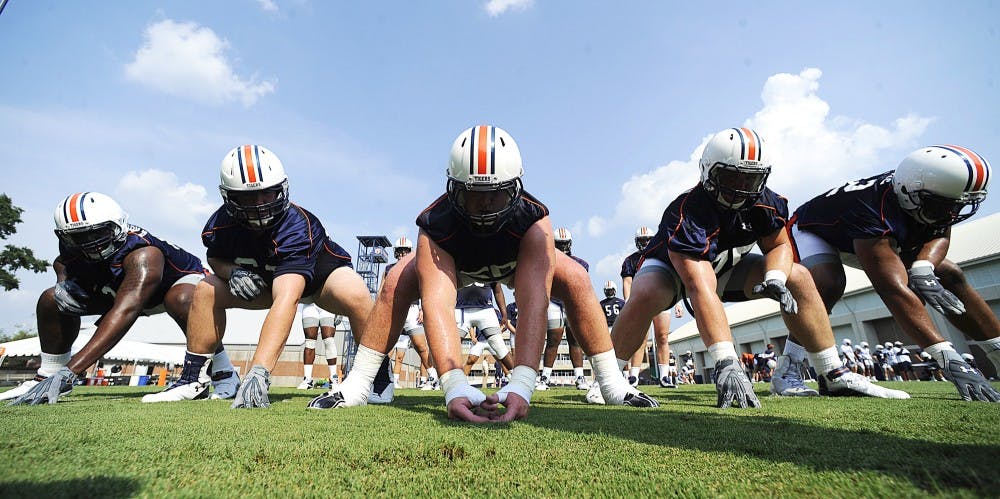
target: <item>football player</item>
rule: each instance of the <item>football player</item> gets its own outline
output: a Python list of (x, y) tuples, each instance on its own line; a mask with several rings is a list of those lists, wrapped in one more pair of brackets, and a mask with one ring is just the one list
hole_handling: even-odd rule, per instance
[(302, 309), (301, 322), (305, 338), (303, 352), (303, 364), (304, 376), (302, 381), (296, 389), (311, 389), (314, 385), (312, 375), (317, 339), (321, 334), (324, 346), (327, 363), (329, 367), (331, 385), (336, 385), (343, 377), (341, 366), (337, 364), (338, 352), (335, 339), (336, 333), (336, 328), (342, 321), (341, 317), (326, 311), (315, 304), (306, 304)]
[[(503, 338), (501, 324), (506, 322), (506, 302), (499, 282), (485, 283), (474, 282), (458, 290), (456, 296), (455, 319), (460, 339), (470, 335), (470, 331), (475, 328), (475, 335), (471, 337), (473, 345), (469, 352), (463, 369), (466, 375), (477, 362), (487, 347), (509, 372), (514, 367), (512, 355)], [(495, 301), (505, 311), (501, 314), (494, 306)]]
[[(432, 366), (423, 325), (423, 319), (419, 300), (410, 304), (400, 337), (394, 346), (395, 354), (395, 361), (393, 365), (393, 382), (394, 388), (400, 388), (399, 382), (402, 366), (406, 351), (412, 346), (421, 360), (421, 372), (425, 371), (429, 377), (422, 382), (420, 387), (424, 390), (430, 390), (439, 389), (438, 376), (436, 369)], [(385, 274), (405, 256), (412, 252), (412, 243), (407, 237), (401, 237), (395, 242), (394, 251), (395, 262), (387, 266)]]
[[(126, 334), (139, 316), (166, 312), (186, 333), (189, 308), (195, 287), (207, 274), (198, 257), (152, 235), (144, 229), (126, 222), (127, 215), (115, 201), (106, 195), (94, 192), (83, 192), (67, 196), (55, 209), (55, 233), (59, 241), (59, 254), (53, 265), (57, 278), (56, 285), (42, 293), (37, 304), (36, 313), (42, 361), (35, 378), (0, 395), (0, 399), (14, 399), (12, 404), (56, 403), (60, 396), (69, 392), (76, 378), (114, 347)], [(206, 372), (205, 398), (209, 379), (214, 387), (213, 398), (232, 398), (236, 393), (240, 380), (220, 343), (206, 354), (212, 361), (212, 372)], [(70, 350), (79, 333), (81, 315), (100, 315), (94, 335), (78, 353), (71, 356)]]
[[(669, 371), (670, 348), (668, 338), (670, 330), (671, 315), (669, 311), (663, 311), (655, 316), (652, 321), (656, 351), (656, 360), (660, 376), (659, 383), (661, 387), (672, 388), (677, 386), (671, 382), (670, 376), (665, 376)], [(637, 229), (634, 239), (636, 250), (623, 261), (620, 275), (622, 279), (624, 301), (628, 300), (631, 294), (631, 286), (641, 258), (642, 252), (655, 234), (646, 226), (641, 226)], [(646, 348), (640, 348), (630, 359), (627, 375), (630, 383), (634, 386), (638, 383), (638, 376)], [(683, 310), (679, 302), (674, 308), (674, 317), (679, 318), (683, 317)]]
[(188, 348), (181, 379), (166, 391), (144, 396), (142, 402), (161, 402), (197, 399), (204, 393), (209, 355), (221, 341), (226, 329), (226, 308), (267, 309), (251, 366), (232, 404), (233, 408), (269, 407), (268, 391), (270, 377), (289, 334), (299, 302), (316, 304), (329, 312), (347, 317), (355, 334), (362, 333), (373, 301), (364, 282), (353, 269), (350, 255), (327, 235), (320, 220), (307, 210), (290, 202), (288, 177), (280, 160), (273, 152), (259, 145), (243, 145), (230, 151), (222, 160), (220, 191), (224, 203), (208, 220), (201, 235), (214, 274), (205, 278), (196, 287), (189, 317)]
[[(574, 369), (574, 383), (578, 390), (586, 390), (590, 388), (590, 384), (585, 380), (583, 365), (583, 352), (566, 318), (565, 309), (562, 300), (552, 299), (547, 310), (547, 329), (546, 342), (543, 354), (543, 366), (541, 375), (536, 385), (537, 390), (547, 390), (551, 383), (551, 376), (557, 355), (559, 345), (565, 335), (568, 346), (571, 363)], [(589, 271), (589, 264), (584, 260), (572, 254), (572, 234), (567, 228), (557, 228), (554, 233), (554, 243), (557, 250), (565, 254), (582, 266), (585, 270)]]
[[(986, 195), (991, 173), (991, 166), (982, 156), (963, 146), (943, 145), (922, 148), (906, 156), (895, 170), (845, 184), (816, 197), (799, 207), (791, 220), (790, 234), (798, 259), (810, 272), (828, 311), (842, 297), (846, 284), (843, 264), (863, 270), (905, 334), (936, 359), (949, 380), (954, 383), (963, 399), (1000, 402), (1000, 394), (978, 373), (974, 372), (936, 328), (924, 304), (929, 305), (970, 338), (977, 340), (995, 366), (1000, 370), (1000, 321), (982, 297), (968, 282), (959, 266), (946, 258), (953, 225), (974, 215)], [(792, 361), (798, 361), (796, 336), (790, 336)]]
[[(907, 394), (878, 387), (842, 366), (826, 311), (806, 269), (792, 262), (791, 246), (784, 228), (787, 215), (786, 200), (765, 186), (771, 167), (766, 159), (768, 150), (755, 131), (744, 127), (724, 130), (714, 135), (706, 145), (699, 163), (701, 172), (700, 183), (677, 197), (665, 210), (656, 234), (646, 247), (632, 287), (632, 293), (617, 321), (613, 336), (616, 352), (633, 352), (642, 343), (652, 318), (685, 297), (691, 302), (699, 332), (713, 359), (718, 407), (759, 407), (760, 403), (737, 355), (722, 301), (741, 301), (763, 297), (778, 300), (783, 320), (789, 329), (808, 339), (806, 350), (810, 352), (810, 362), (821, 374), (820, 387), (825, 394), (860, 394), (883, 397), (908, 398)], [(753, 245), (759, 245), (763, 255), (749, 253)]]
[[(537, 367), (545, 339), (546, 311), (550, 294), (563, 300), (583, 348), (590, 355), (605, 398), (614, 405), (657, 406), (655, 401), (632, 387), (619, 375), (608, 331), (585, 270), (566, 255), (554, 249), (553, 232), (546, 207), (522, 188), (521, 177), (523, 172), (520, 152), (512, 137), (497, 127), (485, 125), (466, 129), (454, 142), (447, 171), (448, 190), (419, 215), (416, 223), (421, 228), (414, 259), (401, 261), (388, 275), (359, 348), (355, 368), (337, 391), (313, 402), (321, 407), (340, 407), (364, 404), (362, 394), (371, 381), (359, 374), (352, 383), (352, 376), (378, 363), (404, 320), (407, 304), (420, 297), (423, 305), (426, 333), (435, 363), (441, 372), (448, 416), (474, 422), (509, 421), (526, 417), (534, 389)], [(454, 312), (457, 289), (473, 282), (501, 282), (515, 289), (519, 311), (518, 324), (520, 335), (510, 382), (489, 398), (469, 384), (463, 370), (461, 343), (454, 333)], [(501, 415), (500, 405), (507, 407)]]

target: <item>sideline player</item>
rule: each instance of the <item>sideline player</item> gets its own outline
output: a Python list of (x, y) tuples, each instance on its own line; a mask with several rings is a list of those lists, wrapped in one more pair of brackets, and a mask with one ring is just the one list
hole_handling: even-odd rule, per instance
[(302, 307), (301, 321), (305, 338), (303, 352), (303, 366), (304, 374), (303, 381), (296, 387), (303, 390), (313, 388), (314, 382), (312, 377), (313, 365), (315, 361), (315, 350), (318, 338), (321, 334), (327, 362), (329, 367), (331, 387), (339, 383), (343, 376), (341, 365), (337, 364), (338, 356), (338, 350), (336, 344), (336, 328), (342, 321), (341, 317), (330, 313), (315, 304), (307, 304)]
[[(669, 343), (670, 323), (671, 319), (670, 312), (665, 310), (654, 317), (652, 322), (656, 352), (656, 359), (658, 370), (660, 374), (659, 383), (661, 387), (672, 388), (677, 386), (670, 381), (669, 370), (670, 348)], [(636, 231), (634, 242), (636, 250), (623, 261), (620, 274), (622, 281), (624, 299), (626, 303), (631, 295), (632, 283), (638, 269), (642, 253), (654, 234), (647, 226), (640, 226)], [(630, 359), (627, 375), (630, 383), (634, 386), (638, 384), (638, 376), (646, 349), (644, 344)], [(683, 310), (679, 302), (674, 308), (674, 317), (679, 318), (683, 317)]]
[[(766, 297), (779, 302), (782, 317), (789, 329), (808, 339), (810, 361), (822, 378), (819, 384), (824, 392), (834, 394), (860, 394), (890, 398), (909, 398), (904, 392), (886, 390), (843, 367), (837, 351), (827, 313), (807, 271), (792, 261), (791, 245), (784, 227), (787, 215), (787, 201), (765, 186), (771, 167), (765, 156), (767, 149), (755, 131), (745, 127), (727, 129), (716, 133), (706, 145), (699, 163), (701, 174), (698, 185), (677, 197), (665, 210), (657, 233), (643, 252), (643, 259), (633, 283), (632, 293), (616, 323), (613, 337), (616, 352), (632, 352), (642, 343), (652, 318), (684, 297), (690, 300), (701, 337), (715, 362), (714, 369), (718, 407), (759, 407), (760, 403), (736, 353), (723, 302)], [(764, 255), (749, 253), (754, 245), (758, 245)], [(783, 393), (775, 384), (772, 377), (772, 390)]]
[[(54, 216), (60, 252), (53, 264), (57, 277), (57, 284), (40, 295), (36, 308), (37, 324), (42, 354), (36, 377), (0, 395), (0, 400), (15, 399), (12, 404), (56, 403), (60, 396), (69, 393), (76, 378), (119, 343), (140, 316), (166, 312), (186, 334), (188, 313), (195, 285), (203, 279), (206, 272), (198, 258), (178, 247), (155, 237), (144, 229), (127, 223), (127, 215), (111, 197), (95, 192), (83, 192), (70, 195), (57, 205)], [(239, 385), (239, 378), (220, 342), (212, 355), (213, 369), (210, 376), (214, 390), (212, 398), (232, 398)], [(70, 348), (79, 335), (81, 316), (100, 315), (94, 335), (78, 353), (71, 356)], [(206, 381), (204, 396), (208, 397)]]
[(245, 377), (232, 405), (236, 408), (269, 407), (268, 391), (270, 377), (289, 334), (299, 302), (316, 304), (329, 312), (347, 317), (355, 334), (365, 331), (365, 323), (373, 302), (364, 281), (352, 268), (350, 255), (327, 235), (320, 220), (308, 211), (289, 201), (289, 183), (283, 165), (274, 153), (259, 145), (245, 145), (232, 149), (222, 160), (220, 191), (224, 203), (208, 220), (202, 234), (209, 262), (216, 274), (207, 277), (196, 287), (189, 317), (188, 351), (181, 379), (166, 391), (144, 396), (142, 402), (163, 402), (196, 399), (203, 393), (202, 383), (206, 380), (209, 355), (221, 341), (226, 329), (226, 308), (267, 309), (250, 371)]
[[(313, 407), (326, 408), (361, 405), (377, 366), (401, 327), (408, 302), (422, 297), (426, 333), (436, 365), (440, 371), (449, 417), (480, 423), (492, 420), (509, 421), (526, 417), (534, 389), (536, 370), (545, 338), (546, 310), (550, 294), (563, 300), (582, 346), (589, 354), (605, 398), (614, 405), (657, 406), (655, 401), (632, 387), (619, 375), (608, 331), (585, 270), (561, 252), (556, 252), (547, 208), (523, 189), (521, 155), (512, 137), (498, 127), (483, 125), (464, 130), (454, 142), (448, 167), (448, 191), (431, 204), (416, 220), (421, 229), (415, 258), (402, 261), (387, 276), (359, 348), (354, 368), (339, 390), (314, 399)], [(489, 397), (470, 385), (463, 371), (461, 343), (454, 331), (454, 312), (457, 289), (473, 282), (501, 282), (515, 289), (519, 311), (518, 322), (519, 339), (510, 383)], [(501, 404), (506, 407), (505, 413), (498, 412)]]
[[(1000, 393), (966, 363), (935, 327), (925, 305), (929, 305), (967, 336), (978, 341), (996, 367), (1000, 370), (1000, 321), (979, 293), (970, 285), (960, 267), (946, 258), (953, 225), (974, 215), (985, 198), (992, 168), (983, 157), (965, 147), (955, 145), (925, 146), (905, 157), (896, 169), (840, 186), (814, 198), (798, 208), (791, 221), (790, 233), (798, 258), (810, 272), (828, 311), (840, 300), (847, 284), (843, 264), (862, 269), (904, 333), (937, 360), (945, 375), (956, 387), (963, 400), (1000, 402)], [(792, 333), (789, 338), (794, 353), (798, 337)]]

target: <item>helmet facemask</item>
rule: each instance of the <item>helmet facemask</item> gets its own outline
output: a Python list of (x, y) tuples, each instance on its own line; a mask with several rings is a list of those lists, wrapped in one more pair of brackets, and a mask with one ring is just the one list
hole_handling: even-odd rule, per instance
[(964, 193), (961, 199), (950, 198), (925, 190), (921, 190), (914, 192), (909, 192), (904, 186), (901, 190), (903, 195), (907, 196), (909, 203), (901, 203), (905, 211), (922, 223), (934, 227), (947, 227), (968, 219), (978, 211), (980, 205), (987, 195), (985, 190)]
[(572, 241), (570, 240), (556, 240), (554, 243), (556, 249), (561, 252), (570, 256), (571, 252)]
[(288, 180), (284, 179), (281, 183), (264, 189), (250, 190), (238, 190), (220, 186), (220, 190), (227, 213), (235, 219), (242, 226), (256, 230), (262, 230), (274, 226), (282, 219), (290, 204), (288, 194)]
[(126, 242), (127, 234), (116, 221), (106, 221), (101, 223), (74, 229), (56, 229), (55, 234), (68, 248), (80, 252), (87, 259), (94, 262), (103, 261), (111, 257)]
[(398, 260), (402, 258), (411, 253), (412, 249), (408, 247), (396, 247), (394, 250), (394, 257)]
[(771, 168), (757, 161), (748, 161), (740, 161), (738, 165), (733, 165), (720, 162), (715, 163), (710, 167), (708, 175), (704, 182), (705, 189), (713, 193), (717, 202), (728, 209), (741, 209), (756, 202), (764, 190)]
[(652, 239), (652, 236), (644, 236), (642, 237), (637, 237), (634, 239), (636, 248), (640, 251), (644, 250), (649, 243)]
[(463, 183), (452, 178), (448, 178), (448, 198), (454, 208), (469, 225), (475, 235), (486, 236), (497, 233), (507, 222), (521, 196), (522, 190), (522, 185), (519, 177), (508, 181), (497, 184), (485, 184)]

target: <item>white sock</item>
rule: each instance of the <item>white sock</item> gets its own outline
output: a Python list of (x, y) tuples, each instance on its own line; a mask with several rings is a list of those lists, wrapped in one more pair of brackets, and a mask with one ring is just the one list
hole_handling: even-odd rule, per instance
[(1000, 372), (1000, 337), (996, 337), (991, 339), (979, 342), (980, 347), (983, 348), (986, 353), (987, 357), (992, 363), (997, 371)]
[(400, 374), (396, 373), (394, 373), (393, 376), (393, 381), (396, 383), (398, 383), (400, 378)]
[(739, 358), (735, 350), (733, 343), (729, 341), (720, 341), (708, 347), (708, 350), (713, 359), (717, 363), (724, 359), (732, 358), (738, 360)]
[(659, 364), (657, 365), (658, 369), (658, 372), (661, 378), (665, 376), (668, 376), (669, 368), (668, 369), (668, 364)]
[(366, 394), (371, 391), (374, 379), (377, 374), (386, 355), (382, 353), (369, 348), (363, 345), (359, 345), (355, 359), (353, 368), (350, 373), (341, 385), (341, 391), (350, 390), (356, 390), (360, 393)]
[(800, 345), (790, 340), (788, 340), (785, 345), (783, 355), (789, 356), (791, 363), (801, 363), (806, 358), (807, 354), (806, 350)]
[(578, 378), (584, 376), (584, 368), (582, 367), (575, 367), (574, 370), (574, 377)]
[(629, 369), (629, 376), (638, 377), (639, 373), (641, 369), (637, 367), (633, 367)]
[(220, 346), (219, 350), (213, 355), (212, 360), (211, 373), (225, 372), (233, 372), (235, 369), (226, 351)]
[[(590, 356), (590, 359), (595, 380), (597, 381), (605, 398), (606, 403), (613, 405), (620, 404), (625, 395), (634, 391), (623, 376), (619, 375), (618, 361), (615, 357), (614, 349), (605, 352)], [(609, 396), (615, 399), (609, 400)]]
[(41, 364), (37, 371), (37, 374), (47, 377), (54, 375), (60, 371), (68, 362), (71, 358), (71, 353), (67, 352), (62, 354), (50, 354), (43, 352), (41, 354)]
[(953, 360), (962, 361), (961, 356), (957, 353), (949, 342), (945, 341), (931, 345), (924, 349), (927, 352), (936, 360), (942, 369), (946, 368), (948, 360)]
[(617, 359), (618, 367), (618, 369), (622, 371), (623, 375), (624, 376), (622, 377), (627, 376), (627, 371), (626, 366), (628, 365), (629, 361), (630, 360), (627, 360)]
[(314, 365), (304, 365), (303, 370), (304, 368), (304, 379), (306, 379), (311, 380), (312, 378), (313, 369)]
[(552, 372), (552, 368), (550, 367), (543, 367), (541, 376), (545, 378), (550, 378)]
[(438, 379), (438, 373), (436, 369), (437, 368), (432, 367), (427, 369), (429, 379)]
[(835, 369), (842, 367), (843, 365), (838, 352), (835, 346), (832, 346), (819, 352), (809, 354), (810, 363), (819, 375), (824, 375)]

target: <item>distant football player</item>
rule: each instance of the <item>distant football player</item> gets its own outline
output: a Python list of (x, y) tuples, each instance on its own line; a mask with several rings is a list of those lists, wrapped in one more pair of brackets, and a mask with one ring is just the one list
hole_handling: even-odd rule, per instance
[(315, 304), (308, 304), (302, 307), (301, 321), (305, 339), (303, 347), (303, 366), (304, 376), (297, 389), (311, 389), (314, 385), (312, 374), (316, 355), (315, 351), (318, 338), (322, 335), (327, 364), (329, 368), (331, 386), (339, 383), (343, 376), (342, 371), (337, 362), (338, 352), (336, 341), (336, 328), (342, 321), (341, 317), (326, 311)]
[[(669, 311), (663, 311), (655, 316), (652, 321), (658, 368), (660, 375), (659, 383), (661, 387), (672, 388), (676, 386), (671, 380), (671, 376), (665, 376), (669, 371), (670, 348), (668, 338), (670, 330), (671, 315)], [(641, 226), (637, 229), (634, 239), (636, 251), (632, 253), (623, 261), (620, 273), (624, 300), (627, 301), (631, 295), (632, 283), (637, 271), (642, 256), (642, 252), (655, 234), (647, 226)], [(638, 375), (646, 348), (639, 348), (631, 358), (628, 367), (628, 376), (630, 383), (634, 385), (638, 383)], [(679, 302), (674, 308), (674, 317), (678, 318), (683, 317), (683, 310)]]
[[(718, 407), (759, 407), (759, 401), (736, 353), (723, 302), (766, 297), (778, 301), (785, 325), (806, 341), (811, 363), (821, 375), (820, 386), (824, 393), (866, 395), (891, 398), (908, 398), (904, 392), (886, 390), (845, 368), (840, 360), (826, 310), (806, 270), (792, 261), (792, 249), (784, 227), (787, 215), (786, 200), (765, 186), (772, 167), (767, 160), (768, 149), (755, 131), (744, 127), (721, 130), (707, 142), (700, 160), (701, 179), (697, 186), (681, 194), (665, 209), (657, 233), (643, 251), (642, 260), (632, 286), (632, 292), (615, 325), (613, 337), (617, 352), (632, 352), (643, 343), (651, 319), (685, 297), (691, 302), (700, 335), (715, 363), (714, 370)], [(772, 377), (772, 390), (785, 394), (787, 387), (776, 386)], [(760, 255), (749, 252), (756, 244), (764, 254)]]
[[(547, 207), (523, 189), (521, 155), (512, 137), (497, 127), (485, 125), (464, 130), (454, 142), (447, 171), (448, 190), (419, 215), (416, 223), (421, 228), (415, 258), (401, 261), (388, 274), (355, 359), (355, 367), (339, 389), (313, 401), (315, 406), (332, 408), (364, 404), (360, 394), (368, 389), (373, 372), (403, 323), (409, 302), (422, 298), (425, 331), (441, 378), (449, 417), (481, 423), (493, 420), (508, 421), (526, 417), (535, 385), (536, 371), (545, 339), (546, 315), (550, 293), (565, 302), (568, 317), (585, 352), (589, 353), (604, 396), (612, 404), (650, 407), (657, 402), (627, 384), (618, 372), (608, 330), (585, 269), (564, 254), (556, 251)], [(454, 312), (457, 289), (474, 282), (500, 282), (514, 288), (518, 305), (518, 344), (509, 384), (488, 397), (470, 385), (464, 373), (461, 344), (455, 332)]]
[[(59, 255), (53, 264), (57, 277), (56, 285), (42, 293), (38, 301), (36, 312), (42, 362), (36, 377), (0, 395), (0, 399), (14, 399), (13, 404), (56, 403), (60, 396), (69, 392), (76, 378), (119, 343), (140, 316), (166, 312), (186, 333), (189, 308), (195, 287), (207, 274), (198, 257), (152, 235), (144, 229), (126, 222), (127, 215), (115, 201), (106, 195), (94, 192), (83, 192), (67, 196), (55, 209), (55, 233), (59, 241)], [(232, 398), (239, 385), (239, 377), (220, 343), (205, 354), (213, 360), (211, 372), (206, 372), (204, 396), (208, 397), (208, 381), (214, 386), (213, 398)], [(80, 331), (81, 315), (100, 315), (94, 335), (78, 353), (72, 356), (70, 350)]]
[[(470, 335), (474, 329), (475, 334), (471, 336), (473, 344), (469, 352), (463, 369), (466, 376), (487, 349), (503, 364), (508, 371), (514, 368), (513, 355), (503, 338), (501, 324), (506, 322), (506, 302), (499, 282), (487, 283), (474, 282), (457, 290), (456, 299), (455, 318), (459, 336), (463, 338)], [(494, 307), (495, 303), (505, 310), (502, 314)]]
[(364, 281), (353, 269), (350, 255), (327, 235), (321, 221), (307, 210), (290, 202), (288, 178), (281, 162), (273, 152), (259, 145), (244, 145), (231, 150), (222, 160), (220, 191), (224, 205), (211, 215), (202, 233), (209, 263), (215, 273), (202, 280), (195, 290), (188, 323), (188, 351), (181, 379), (165, 391), (144, 396), (142, 402), (160, 402), (198, 399), (204, 393), (209, 358), (226, 333), (226, 309), (234, 308), (267, 310), (251, 365), (232, 404), (233, 408), (269, 407), (268, 389), (272, 372), (289, 335), (299, 302), (316, 304), (329, 312), (347, 317), (355, 334), (363, 331), (373, 302)]
[[(814, 198), (798, 208), (791, 221), (790, 233), (797, 257), (810, 272), (827, 309), (831, 310), (844, 294), (846, 281), (843, 264), (863, 270), (905, 334), (937, 360), (947, 378), (954, 383), (962, 399), (1000, 402), (1000, 394), (978, 373), (971, 368), (937, 330), (925, 306), (929, 305), (968, 337), (977, 340), (995, 366), (1000, 370), (1000, 321), (982, 297), (968, 282), (959, 266), (947, 259), (952, 226), (974, 215), (985, 198), (992, 168), (982, 156), (963, 146), (942, 145), (922, 148), (906, 156), (895, 170), (847, 183)], [(795, 362), (799, 360), (797, 334), (793, 331), (785, 352)]]
[[(559, 346), (565, 336), (567, 342), (571, 364), (574, 370), (574, 384), (578, 390), (586, 390), (591, 387), (584, 376), (583, 359), (583, 352), (566, 318), (564, 303), (558, 299), (552, 299), (547, 310), (547, 325), (546, 344), (543, 352), (542, 371), (536, 386), (537, 390), (547, 390), (551, 384), (552, 371), (557, 357)], [(584, 260), (572, 254), (572, 235), (568, 228), (557, 228), (554, 233), (554, 243), (557, 250), (565, 254), (582, 266), (585, 270), (589, 271), (589, 264)]]
[[(421, 370), (426, 372), (429, 376), (420, 383), (421, 390), (430, 390), (439, 389), (438, 374), (431, 361), (423, 325), (423, 319), (419, 300), (410, 304), (402, 332), (394, 346), (395, 354), (395, 361), (393, 365), (393, 382), (394, 388), (400, 388), (399, 380), (406, 351), (412, 346), (421, 360)], [(404, 257), (412, 252), (412, 243), (407, 237), (401, 237), (395, 242), (394, 251), (395, 262), (387, 266), (385, 274)]]

